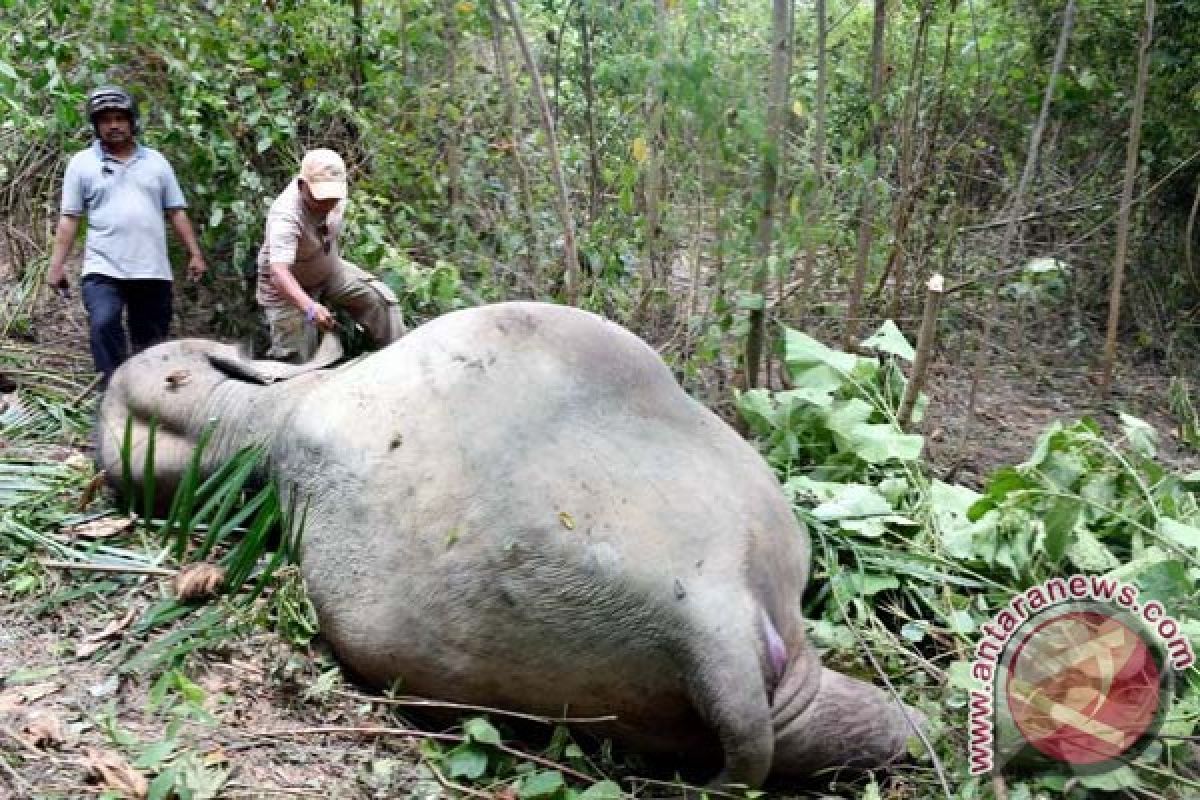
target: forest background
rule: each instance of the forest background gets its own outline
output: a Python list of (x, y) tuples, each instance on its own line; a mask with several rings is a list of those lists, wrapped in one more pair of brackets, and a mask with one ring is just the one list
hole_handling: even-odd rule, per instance
[[(956, 796), (1031, 796), (1031, 792), (1168, 791), (1180, 749), (1166, 746), (1116, 778), (1050, 777), (1007, 785), (964, 779), (963, 685), (953, 670), (998, 598), (1065, 569), (1120, 570), (1171, 598), (1185, 620), (1195, 603), (1200, 517), (1186, 467), (1200, 434), (1190, 399), (1200, 278), (1195, 251), (1200, 174), (1200, 6), (1187, 0), (774, 0), (489, 0), (143, 2), (0, 0), (0, 248), (7, 286), (0, 325), (7, 343), (54, 338), (42, 282), (65, 160), (90, 140), (82, 101), (102, 81), (128, 86), (141, 102), (146, 143), (163, 151), (180, 176), (212, 270), (200, 287), (179, 286), (180, 332), (243, 340), (256, 334), (249, 280), (267, 206), (309, 147), (331, 146), (347, 157), (353, 185), (343, 253), (396, 288), (412, 324), (463, 306), (513, 298), (576, 303), (630, 327), (658, 348), (685, 388), (759, 440), (818, 538), (818, 577), (852, 566), (841, 584), (811, 602), (821, 644), (862, 668), (851, 627), (888, 656), (883, 667), (929, 688), (924, 702), (944, 728), (939, 765), (853, 789), (925, 797), (952, 776)], [(871, 409), (858, 423), (891, 427), (848, 435), (828, 407), (819, 413), (789, 392), (844, 355), (856, 371), (819, 387), (838, 403), (860, 394)], [(1128, 486), (1152, 486), (1117, 515), (1147, 528), (1150, 544), (1074, 497), (1094, 494), (1097, 475), (1111, 483), (1110, 512), (1125, 501)], [(52, 577), (14, 556), (4, 561), (12, 598), (58, 589)], [(64, 380), (42, 376), (60, 433), (84, 442), (86, 424), (63, 409)], [(925, 364), (899, 340), (901, 333), (930, 356), (930, 403), (903, 392)], [(4, 366), (36, 376), (37, 347), (12, 345)], [(868, 488), (875, 512), (844, 513), (847, 486)], [(1184, 691), (1179, 719), (1195, 722), (1200, 703)], [(932, 546), (941, 562), (916, 564), (916, 553)], [(1061, 418), (1024, 462), (1042, 425)], [(922, 315), (935, 302), (938, 315), (920, 338)], [(1071, 425), (1070, 414), (1093, 414), (1098, 421)], [(1183, 525), (1163, 535), (1163, 516)]]

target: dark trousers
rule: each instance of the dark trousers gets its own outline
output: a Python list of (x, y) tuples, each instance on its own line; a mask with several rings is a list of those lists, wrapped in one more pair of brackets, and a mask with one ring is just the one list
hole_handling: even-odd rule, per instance
[(98, 274), (88, 274), (82, 279), (82, 296), (89, 318), (90, 341), (95, 366), (105, 386), (118, 366), (129, 357), (129, 351), (122, 315), (128, 315), (129, 340), (135, 353), (164, 340), (167, 336), (172, 313), (172, 281), (149, 279), (124, 280)]

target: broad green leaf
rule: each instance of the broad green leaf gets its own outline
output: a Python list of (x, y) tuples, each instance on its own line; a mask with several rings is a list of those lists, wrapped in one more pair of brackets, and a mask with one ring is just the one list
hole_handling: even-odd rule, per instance
[(1067, 450), (1057, 450), (1049, 452), (1041, 464), (1040, 471), (1056, 488), (1066, 491), (1072, 491), (1080, 478), (1088, 472), (1089, 466), (1083, 457), (1078, 453)]
[(1143, 551), (1138, 559), (1110, 571), (1108, 575), (1125, 582), (1131, 582), (1138, 586), (1141, 596), (1146, 600), (1157, 600), (1169, 607), (1181, 599), (1192, 596), (1195, 590), (1195, 584), (1189, 577), (1186, 564), (1175, 559), (1159, 546), (1150, 546)]
[(456, 779), (460, 777), (475, 780), (479, 778), (486, 772), (488, 763), (488, 755), (480, 748), (469, 744), (460, 746), (449, 753), (446, 758), (446, 766), (448, 774)]
[(1039, 435), (1034, 451), (1029, 459), (1016, 467), (1020, 469), (1026, 469), (1040, 466), (1050, 451), (1052, 440), (1062, 432), (1062, 423), (1055, 421)]
[(618, 784), (612, 781), (606, 780), (594, 784), (582, 792), (579, 796), (579, 800), (619, 800), (625, 796)]
[(175, 769), (168, 767), (159, 773), (149, 785), (146, 796), (146, 800), (167, 800), (172, 797), (178, 776)]
[(471, 739), (475, 741), (493, 745), (497, 745), (501, 744), (501, 738), (497, 730), (486, 718), (480, 717), (475, 717), (466, 721), (464, 725), (464, 732)]
[(1170, 518), (1164, 517), (1159, 519), (1157, 530), (1158, 535), (1170, 542), (1200, 553), (1200, 528), (1180, 522)]
[(1082, 511), (1082, 506), (1080, 501), (1074, 498), (1058, 498), (1045, 517), (1045, 535), (1044, 544), (1047, 555), (1056, 562), (1061, 559), (1071, 538)]
[(770, 392), (763, 389), (753, 389), (745, 392), (741, 392), (736, 395), (736, 403), (739, 412), (749, 425), (759, 434), (769, 434), (777, 425), (777, 411)]
[(765, 303), (763, 295), (756, 293), (743, 292), (738, 295), (737, 300), (737, 307), (744, 310), (763, 310)]
[(862, 346), (892, 354), (911, 362), (915, 360), (916, 353), (903, 334), (892, 320), (887, 320), (873, 335), (861, 342)]
[(1090, 789), (1109, 792), (1117, 792), (1123, 790), (1131, 790), (1141, 787), (1142, 782), (1136, 771), (1130, 766), (1123, 766), (1117, 769), (1094, 775), (1083, 775), (1078, 778), (1081, 785)]
[(800, 332), (789, 328), (785, 334), (785, 360), (790, 370), (805, 370), (815, 366), (824, 365), (843, 375), (851, 373), (861, 358), (857, 356), (829, 348), (817, 340)]
[(857, 398), (852, 398), (829, 414), (826, 422), (838, 441), (840, 450), (852, 453), (868, 463), (881, 464), (891, 460), (904, 461), (913, 461), (920, 457), (924, 441), (921, 435), (904, 433), (890, 424), (864, 422), (863, 410), (869, 416), (871, 409), (869, 405)]
[(138, 759), (131, 765), (140, 769), (154, 769), (169, 759), (176, 749), (178, 744), (174, 739), (167, 739), (150, 745), (144, 749)]
[(1092, 573), (1105, 572), (1116, 568), (1120, 562), (1107, 547), (1103, 544), (1087, 528), (1079, 528), (1076, 533), (1075, 539), (1066, 550), (1066, 556), (1073, 565), (1082, 571)]
[(943, 532), (968, 526), (971, 522), (968, 513), (974, 503), (982, 496), (968, 487), (948, 483), (935, 479), (930, 482), (928, 498), (936, 527)]
[(1153, 427), (1141, 419), (1122, 412), (1118, 412), (1122, 431), (1127, 440), (1134, 451), (1146, 458), (1153, 458), (1156, 452), (1158, 433)]
[(954, 559), (968, 561), (985, 555), (982, 546), (995, 546), (997, 539), (1000, 514), (995, 511), (989, 511), (977, 520), (965, 526), (958, 526), (942, 529), (941, 540), (947, 554)]
[(899, 580), (893, 575), (886, 575), (871, 573), (863, 573), (846, 571), (837, 575), (834, 580), (834, 587), (843, 596), (870, 596), (882, 591), (899, 588)]
[(781, 403), (788, 402), (810, 404), (824, 410), (830, 409), (834, 401), (833, 395), (837, 387), (818, 387), (802, 387), (776, 393), (774, 398)]
[(831, 481), (819, 481), (806, 476), (797, 476), (788, 480), (784, 485), (784, 489), (794, 501), (814, 506), (831, 501), (847, 484)]
[(560, 772), (551, 770), (537, 772), (522, 781), (518, 792), (519, 796), (525, 800), (548, 797), (552, 796), (564, 787), (564, 781)]
[(885, 498), (874, 488), (859, 484), (847, 484), (832, 499), (816, 507), (812, 512), (815, 517), (824, 521), (834, 521), (860, 518), (891, 514), (892, 508)]
[(887, 532), (886, 519), (881, 517), (874, 517), (865, 519), (850, 519), (838, 521), (838, 526), (843, 530), (851, 531), (864, 538), (879, 538)]

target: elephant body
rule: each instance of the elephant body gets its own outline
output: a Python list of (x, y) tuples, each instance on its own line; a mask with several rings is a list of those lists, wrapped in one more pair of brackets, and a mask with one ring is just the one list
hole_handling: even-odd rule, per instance
[[(808, 576), (809, 542), (766, 462), (736, 432), (683, 392), (654, 351), (621, 327), (574, 308), (513, 302), (448, 314), (360, 361), (266, 385), (239, 380), (211, 356), (221, 345), (197, 339), (167, 343), (139, 354), (115, 374), (100, 410), (99, 460), (117, 475), (126, 420), (132, 414), (139, 447), (151, 416), (158, 417), (156, 482), (167, 492), (179, 480), (206, 421), (219, 420), (206, 460), (210, 470), (238, 447), (257, 440), (268, 443), (270, 473), (307, 503), (301, 568), (325, 636), (343, 661), (371, 684), (399, 682), (406, 693), (550, 716), (616, 716), (594, 731), (639, 749), (721, 769), (720, 781), (757, 785), (769, 777), (792, 778), (829, 764), (876, 766), (902, 755), (911, 728), (904, 709), (875, 688), (823, 668), (805, 637), (800, 601)], [(188, 380), (170, 390), (166, 376), (182, 369)]]

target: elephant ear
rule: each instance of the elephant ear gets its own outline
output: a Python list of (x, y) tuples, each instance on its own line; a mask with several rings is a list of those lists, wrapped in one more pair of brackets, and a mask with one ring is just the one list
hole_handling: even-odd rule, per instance
[(325, 333), (322, 338), (316, 353), (309, 361), (299, 364), (267, 360), (256, 360), (249, 358), (234, 345), (222, 345), (208, 354), (209, 362), (219, 371), (234, 379), (264, 385), (268, 385), (332, 366), (344, 356), (344, 349), (340, 340), (335, 334)]

